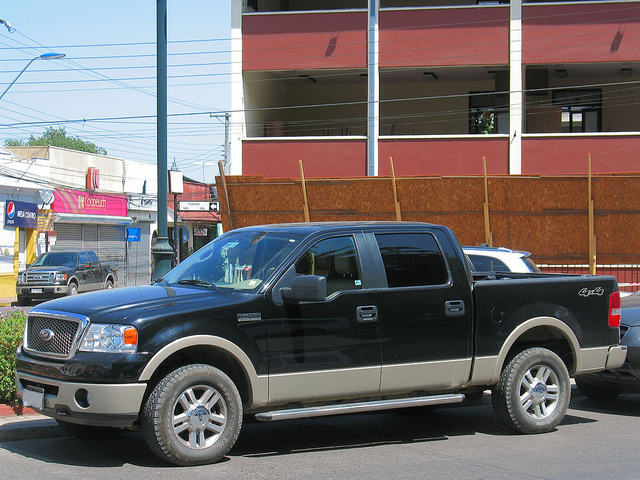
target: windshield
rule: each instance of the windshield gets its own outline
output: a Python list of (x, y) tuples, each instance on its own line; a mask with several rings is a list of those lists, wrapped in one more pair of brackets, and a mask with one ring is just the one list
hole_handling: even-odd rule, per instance
[(178, 284), (209, 288), (229, 288), (237, 290), (254, 290), (273, 273), (275, 269), (294, 248), (301, 242), (302, 236), (285, 233), (246, 231), (228, 233), (213, 241), (193, 254), (167, 274), (163, 279), (170, 284)]
[(32, 266), (64, 266), (75, 267), (77, 264), (77, 254), (73, 253), (65, 252), (52, 252), (50, 253), (46, 253), (42, 255), (36, 259)]

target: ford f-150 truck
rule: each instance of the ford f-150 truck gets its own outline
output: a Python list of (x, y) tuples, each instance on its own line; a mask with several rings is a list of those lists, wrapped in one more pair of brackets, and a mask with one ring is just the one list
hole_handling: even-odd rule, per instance
[(53, 300), (30, 310), (26, 324), (24, 342), (17, 354), (17, 388), (24, 404), (55, 418), (64, 429), (79, 436), (106, 435), (121, 429), (141, 429), (149, 446), (158, 456), (181, 466), (216, 462), (233, 447), (246, 415), (268, 421), (417, 406), (458, 403), (489, 388), (497, 418), (516, 432), (537, 433), (552, 431), (564, 417), (570, 398), (570, 376), (621, 366), (627, 351), (619, 345), (619, 294), (614, 277), (484, 273), (474, 279), (454, 234), (447, 227), (418, 223), (392, 222), (347, 222), (268, 225), (242, 228), (223, 235), (193, 254), (154, 285), (133, 287)]
[(42, 254), (26, 270), (19, 272), (16, 285), (17, 298), (19, 305), (29, 305), (33, 299), (41, 300), (101, 289), (110, 289), (117, 285), (117, 266), (110, 264), (101, 263), (94, 251), (56, 251)]

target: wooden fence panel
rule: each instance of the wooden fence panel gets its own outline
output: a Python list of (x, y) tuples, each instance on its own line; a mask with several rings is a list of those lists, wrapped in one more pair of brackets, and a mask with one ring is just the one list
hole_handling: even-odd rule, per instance
[[(586, 176), (527, 177), (521, 176), (488, 176), (489, 222), (494, 246), (502, 246), (532, 252), (535, 260), (541, 263), (588, 263), (588, 181)], [(475, 245), (485, 242), (483, 206), (484, 202), (484, 177), (396, 177), (398, 201), (403, 220), (444, 224), (452, 229), (462, 244)], [(595, 207), (596, 250), (598, 263), (640, 263), (640, 175), (601, 175), (593, 177), (593, 196)], [(341, 179), (309, 179), (305, 182), (311, 221), (380, 220), (396, 220), (392, 177), (366, 177)], [(300, 180), (288, 178), (265, 179), (259, 176), (226, 177), (232, 218), (236, 228), (250, 225), (304, 221), (302, 184)], [(226, 231), (230, 226), (226, 197), (219, 188), (223, 226)]]

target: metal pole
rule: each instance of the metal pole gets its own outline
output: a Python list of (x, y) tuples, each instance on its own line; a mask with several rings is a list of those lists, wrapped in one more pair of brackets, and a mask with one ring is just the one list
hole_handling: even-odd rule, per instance
[(175, 260), (175, 265), (180, 263), (179, 233), (178, 226), (178, 194), (174, 194), (174, 217), (173, 215), (174, 223), (174, 242)]
[(379, 59), (379, 14), (380, 0), (368, 0), (368, 77), (367, 146), (367, 176), (378, 176), (378, 149), (379, 127)]
[(167, 185), (168, 181), (167, 166), (167, 17), (167, 0), (157, 0), (157, 182), (158, 186), (157, 203), (158, 229), (157, 244), (150, 249), (154, 260), (153, 280), (163, 277), (171, 269), (171, 259), (173, 252), (168, 240), (167, 229)]
[(229, 150), (230, 144), (229, 146), (230, 130), (230, 113), (226, 112), (225, 115), (225, 134), (224, 157), (224, 163), (225, 173), (229, 173)]

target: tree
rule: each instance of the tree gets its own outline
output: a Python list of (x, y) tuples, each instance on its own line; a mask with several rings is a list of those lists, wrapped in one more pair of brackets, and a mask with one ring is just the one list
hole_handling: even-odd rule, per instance
[(107, 155), (106, 149), (96, 146), (93, 142), (84, 141), (77, 137), (67, 136), (64, 126), (59, 128), (49, 127), (41, 137), (37, 138), (32, 135), (27, 141), (16, 139), (9, 139), (5, 141), (4, 146), (55, 146), (80, 151), (102, 155)]

